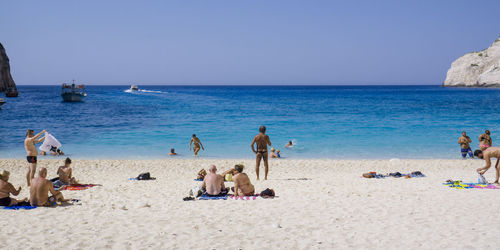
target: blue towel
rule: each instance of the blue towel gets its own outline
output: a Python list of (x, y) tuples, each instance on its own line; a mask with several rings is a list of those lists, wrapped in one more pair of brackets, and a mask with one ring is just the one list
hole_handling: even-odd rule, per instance
[(129, 178), (129, 180), (139, 180), (136, 178)]
[(228, 198), (228, 197), (226, 194), (225, 196), (211, 197), (204, 195), (201, 196), (197, 199), (202, 200), (227, 200)]
[(30, 210), (38, 207), (36, 206), (26, 205), (28, 206), (7, 206), (2, 209), (13, 210), (21, 210), (19, 209)]

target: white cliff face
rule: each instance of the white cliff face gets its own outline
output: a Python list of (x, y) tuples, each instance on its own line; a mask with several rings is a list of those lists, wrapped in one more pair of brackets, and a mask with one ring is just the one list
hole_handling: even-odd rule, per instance
[(443, 85), (448, 86), (483, 87), (500, 87), (500, 37), (488, 48), (482, 51), (469, 53), (459, 58), (453, 62), (450, 69), (448, 70), (446, 78)]

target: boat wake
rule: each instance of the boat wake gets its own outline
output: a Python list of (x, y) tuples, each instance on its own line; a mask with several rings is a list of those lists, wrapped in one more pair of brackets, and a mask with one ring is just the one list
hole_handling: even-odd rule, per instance
[(126, 89), (128, 90), (124, 90), (124, 92), (129, 93), (167, 93), (169, 92), (160, 91), (150, 90), (146, 90), (142, 89), (136, 90)]

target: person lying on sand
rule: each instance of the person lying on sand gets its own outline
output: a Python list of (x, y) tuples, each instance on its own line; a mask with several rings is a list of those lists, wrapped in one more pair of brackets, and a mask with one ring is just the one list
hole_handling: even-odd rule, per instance
[(205, 177), (202, 184), (202, 189), (205, 189), (205, 195), (210, 196), (222, 196), (227, 194), (229, 190), (229, 189), (225, 187), (224, 182), (224, 178), (223, 176), (216, 173), (217, 169), (215, 165), (211, 165), (209, 169), (209, 172)]
[(26, 202), (28, 198), (22, 199), (24, 200), (19, 200), (12, 198), (10, 198), (10, 194), (12, 194), (16, 196), (20, 193), (21, 189), (21, 187), (20, 187), (16, 190), (13, 185), (9, 182), (8, 181), (10, 176), (10, 172), (5, 170), (0, 170), (0, 206), (11, 206), (16, 205), (20, 202)]
[[(66, 202), (70, 199), (65, 199), (60, 191), (55, 191), (51, 181), (46, 179), (47, 173), (47, 168), (41, 168), (38, 173), (38, 177), (32, 179), (30, 190), (30, 202), (32, 206), (45, 206), (50, 207), (56, 202)], [(53, 196), (47, 196), (49, 191)]]
[(69, 157), (67, 158), (66, 158), (64, 166), (60, 166), (57, 171), (57, 175), (59, 176), (59, 180), (63, 185), (67, 185), (78, 184), (78, 183), (74, 177), (72, 175), (72, 169), (70, 166), (72, 161)]
[(478, 173), (482, 175), (491, 167), (491, 158), (497, 158), (496, 165), (495, 163), (496, 173), (496, 179), (494, 183), (495, 184), (499, 185), (500, 169), (499, 163), (500, 159), (500, 147), (490, 147), (484, 150), (476, 150), (474, 153), (475, 156), (481, 159), (484, 159), (486, 163), (485, 167), (479, 168), (477, 170)]
[(254, 195), (255, 191), (255, 189), (246, 173), (243, 173), (244, 166), (242, 164), (238, 164), (234, 166), (237, 173), (233, 178), (234, 184), (233, 190), (235, 196), (247, 196)]

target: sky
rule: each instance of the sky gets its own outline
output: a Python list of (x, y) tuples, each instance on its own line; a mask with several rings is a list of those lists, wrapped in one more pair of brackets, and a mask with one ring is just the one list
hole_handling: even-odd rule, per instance
[(232, 84), (315, 84), (349, 85), (384, 84), (441, 84), (452, 62), (465, 53), (485, 49), (500, 35), (500, 1), (463, 1), (459, 0), (409, 1), (402, 0), (390, 1), (355, 0), (349, 1), (259, 1), (219, 1), (215, 0), (165, 1), (4, 1), (0, 18), (0, 41), (4, 46), (10, 59), (13, 78), (18, 85), (52, 85), (75, 80), (88, 84), (176, 84)]

